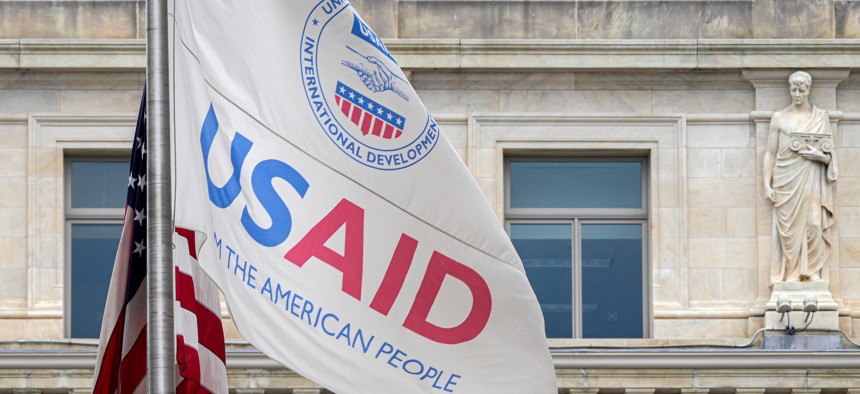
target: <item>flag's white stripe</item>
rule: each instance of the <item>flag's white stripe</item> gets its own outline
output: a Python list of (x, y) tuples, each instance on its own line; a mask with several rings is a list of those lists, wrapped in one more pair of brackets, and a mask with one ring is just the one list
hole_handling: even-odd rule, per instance
[(220, 317), (220, 300), (218, 294), (217, 288), (214, 284), (199, 267), (198, 261), (186, 253), (188, 246), (187, 239), (178, 235), (175, 239), (177, 251), (182, 251), (178, 255), (174, 257), (174, 264), (180, 271), (190, 276), (194, 279), (194, 287), (195, 299), (216, 315)]
[(148, 382), (148, 378), (143, 378), (140, 383), (132, 392), (132, 394), (147, 394)]
[[(174, 303), (176, 335), (182, 335), (184, 344), (188, 351), (194, 351), (197, 355), (200, 365), (200, 384), (207, 389), (214, 393), (226, 393), (228, 389), (226, 375), (226, 367), (223, 361), (208, 349), (199, 343), (198, 316), (194, 310), (187, 310), (178, 300)], [(174, 263), (178, 271), (191, 277), (194, 284), (193, 292), (194, 296), (193, 302), (203, 305), (209, 311), (198, 311), (202, 313), (210, 313), (220, 317), (220, 301), (215, 286), (200, 269), (198, 263), (188, 252), (188, 243), (185, 237), (175, 236), (174, 240), (176, 245)], [(181, 383), (185, 378), (177, 378), (177, 384)], [(189, 306), (196, 309), (197, 305)]]
[(175, 330), (177, 335), (183, 335), (186, 345), (192, 345), (196, 346), (199, 342), (198, 338), (197, 321), (197, 316), (192, 312), (182, 307), (178, 301), (174, 302)]
[(195, 297), (199, 303), (220, 319), (221, 315), (221, 305), (218, 288), (215, 285), (213, 281), (209, 279), (207, 275), (200, 267), (195, 265), (193, 269), (194, 274), (192, 275), (195, 279), (194, 283), (195, 287)]
[(174, 265), (182, 272), (190, 274), (191, 270), (192, 262), (196, 263), (188, 253), (188, 243), (186, 238), (175, 234), (173, 238), (174, 242)]
[(215, 315), (220, 317), (220, 300), (218, 294), (217, 288), (214, 284), (198, 266), (196, 266), (197, 262), (189, 256), (187, 256), (181, 260), (188, 259), (182, 263), (190, 263), (191, 265), (187, 267), (178, 266), (179, 271), (193, 278), (194, 286), (194, 292), (195, 300), (204, 306)]
[(147, 290), (146, 285), (144, 282), (129, 302), (126, 307), (125, 323), (123, 328), (124, 336), (122, 351), (122, 357), (125, 358), (141, 332), (147, 323)]
[[(200, 384), (213, 393), (226, 393), (228, 390), (226, 375), (227, 370), (225, 365), (220, 358), (205, 347), (184, 337), (186, 347), (193, 349), (197, 354), (200, 365), (200, 374), (201, 380)], [(180, 383), (183, 378), (177, 380), (177, 387)]]
[(201, 384), (213, 393), (228, 393), (227, 377), (227, 372), (225, 363), (207, 348), (202, 345), (197, 347), (201, 369)]

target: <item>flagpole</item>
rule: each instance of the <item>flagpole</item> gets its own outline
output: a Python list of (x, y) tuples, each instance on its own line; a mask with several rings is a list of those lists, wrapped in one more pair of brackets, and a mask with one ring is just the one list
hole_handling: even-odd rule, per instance
[(147, 340), (148, 360), (148, 389), (150, 393), (175, 393), (174, 363), (175, 359), (174, 303), (173, 286), (174, 281), (172, 255), (172, 221), (169, 122), (169, 94), (167, 28), (167, 0), (147, 0), (147, 73), (148, 143), (147, 154), (149, 154), (147, 174), (149, 191), (148, 198), (148, 250), (147, 273), (148, 295), (148, 336)]

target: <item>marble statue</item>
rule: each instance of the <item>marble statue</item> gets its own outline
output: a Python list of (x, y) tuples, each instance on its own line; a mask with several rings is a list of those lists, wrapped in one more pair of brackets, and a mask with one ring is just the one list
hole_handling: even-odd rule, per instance
[(771, 120), (763, 166), (765, 196), (774, 206), (775, 234), (778, 239), (779, 251), (774, 256), (771, 275), (771, 282), (808, 282), (821, 281), (821, 271), (831, 256), (831, 228), (834, 222), (833, 207), (834, 192), (833, 185), (837, 178), (836, 156), (827, 112), (810, 104), (808, 98), (812, 81), (809, 73), (798, 71), (790, 76), (789, 81), (792, 104), (774, 113)]

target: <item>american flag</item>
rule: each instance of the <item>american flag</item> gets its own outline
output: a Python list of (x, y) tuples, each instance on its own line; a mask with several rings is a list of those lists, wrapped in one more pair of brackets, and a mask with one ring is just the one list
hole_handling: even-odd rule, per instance
[(340, 108), (342, 113), (361, 129), (363, 136), (369, 134), (386, 139), (396, 139), (402, 135), (406, 120), (404, 117), (355, 90), (339, 81), (336, 88), (335, 102)]
[(197, 254), (199, 247), (199, 239), (193, 230), (176, 227), (174, 235), (175, 296), (176, 300), (174, 308), (177, 349), (176, 353), (178, 369), (177, 384), (177, 393), (228, 393), (226, 367), (225, 341), (220, 315), (220, 301), (216, 286), (198, 265)]
[[(147, 289), (145, 281), (147, 272), (146, 209), (147, 170), (146, 131), (146, 94), (144, 90), (137, 122), (128, 180), (128, 189), (123, 226), (106, 301), (94, 377), (94, 394), (147, 393)], [(205, 392), (227, 393), (224, 334), (220, 318), (220, 304), (217, 291), (211, 280), (202, 273), (197, 265), (197, 242), (193, 231), (177, 228), (172, 239), (175, 245), (173, 254), (176, 280), (175, 323), (177, 350), (177, 393)]]

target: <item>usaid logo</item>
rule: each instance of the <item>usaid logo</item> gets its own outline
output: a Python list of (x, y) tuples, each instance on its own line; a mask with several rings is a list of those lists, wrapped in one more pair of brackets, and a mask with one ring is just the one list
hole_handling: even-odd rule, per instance
[(438, 126), (415, 95), (414, 91), (390, 53), (376, 34), (360, 19), (346, 0), (322, 0), (311, 12), (306, 21), (299, 50), (303, 85), (310, 107), (322, 130), (341, 151), (363, 165), (382, 170), (396, 170), (406, 168), (420, 161), (434, 148), (439, 138)]

